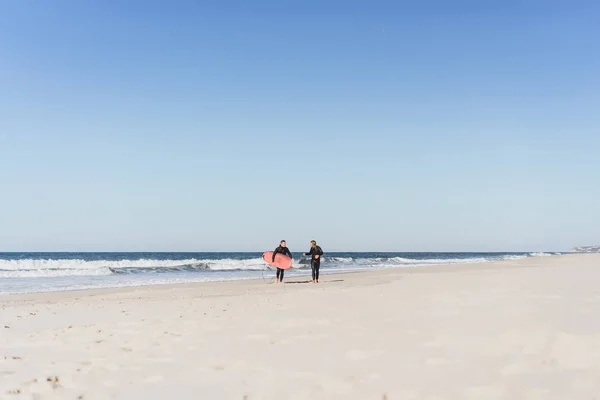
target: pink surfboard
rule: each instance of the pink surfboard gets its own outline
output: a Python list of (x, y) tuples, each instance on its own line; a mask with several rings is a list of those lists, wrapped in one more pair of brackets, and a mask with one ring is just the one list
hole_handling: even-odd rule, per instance
[(268, 251), (263, 253), (263, 260), (272, 266), (282, 269), (287, 269), (291, 268), (292, 264), (292, 259), (285, 255), (279, 253), (275, 255), (275, 260), (273, 263), (273, 251)]

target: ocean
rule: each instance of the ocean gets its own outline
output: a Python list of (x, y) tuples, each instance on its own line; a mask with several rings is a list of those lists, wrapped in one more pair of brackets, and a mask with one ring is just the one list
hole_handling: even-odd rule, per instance
[[(163, 284), (253, 279), (274, 280), (274, 271), (266, 267), (260, 253), (225, 252), (217, 253), (162, 253), (0, 253), (0, 294), (23, 293), (117, 287), (126, 287)], [(321, 265), (321, 275), (334, 273), (392, 268), (424, 268), (435, 265), (480, 263), (540, 256), (550, 256), (558, 253), (379, 253), (336, 252), (325, 254)], [(294, 253), (294, 267), (286, 272), (286, 277), (310, 275), (310, 260), (299, 253)]]

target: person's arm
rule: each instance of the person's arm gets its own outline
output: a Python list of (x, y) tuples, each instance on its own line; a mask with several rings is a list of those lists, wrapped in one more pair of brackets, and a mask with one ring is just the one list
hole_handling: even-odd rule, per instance
[(272, 262), (275, 262), (275, 258), (276, 254), (280, 253), (279, 252), (279, 247), (277, 248), (273, 251), (272, 258)]
[(304, 253), (303, 252), (303, 256), (313, 255), (312, 254), (312, 248), (308, 251), (310, 252)]
[(291, 251), (290, 252), (289, 248), (286, 247), (286, 251), (287, 255), (291, 258), (293, 258)]

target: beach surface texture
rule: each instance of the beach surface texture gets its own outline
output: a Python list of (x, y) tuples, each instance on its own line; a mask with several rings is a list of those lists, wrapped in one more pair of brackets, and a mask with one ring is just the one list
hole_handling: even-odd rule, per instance
[(309, 277), (290, 277), (284, 285), (252, 280), (8, 295), (0, 296), (0, 399), (337, 399), (526, 399), (587, 400), (600, 399), (600, 254), (576, 254), (547, 257), (532, 257), (495, 263), (404, 268), (321, 276), (320, 284), (312, 284)]

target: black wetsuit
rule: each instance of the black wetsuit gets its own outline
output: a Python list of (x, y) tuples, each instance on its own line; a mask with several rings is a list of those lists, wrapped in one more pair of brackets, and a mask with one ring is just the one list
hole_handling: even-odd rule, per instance
[[(274, 251), (273, 253), (272, 260), (274, 263), (276, 254), (281, 254), (286, 255), (292, 258), (292, 254), (290, 251), (287, 247), (278, 246)], [(284, 270), (279, 268), (277, 268), (276, 277), (280, 282), (283, 280), (284, 274)]]
[[(310, 251), (306, 254), (310, 254), (312, 257), (311, 263), (312, 271), (312, 279), (318, 281), (319, 277), (319, 271), (321, 259), (323, 252), (320, 246), (314, 246), (316, 247), (311, 247)], [(315, 258), (318, 254), (319, 258)]]

